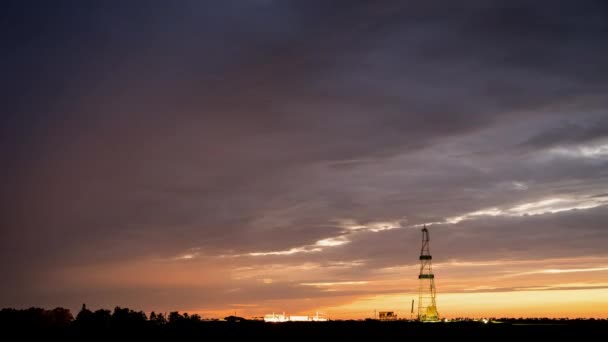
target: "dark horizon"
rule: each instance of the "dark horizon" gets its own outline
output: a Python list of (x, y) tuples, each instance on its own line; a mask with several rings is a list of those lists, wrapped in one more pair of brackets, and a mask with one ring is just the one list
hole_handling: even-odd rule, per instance
[(359, 321), (298, 322), (274, 323), (247, 320), (234, 316), (226, 317), (224, 321), (212, 320), (203, 320), (200, 316), (183, 314), (172, 312), (167, 315), (151, 313), (149, 319), (144, 313), (118, 307), (112, 312), (108, 310), (99, 310), (92, 312), (83, 307), (75, 319), (65, 310), (57, 309), (46, 311), (31, 309), (20, 311), (0, 310), (0, 331), (9, 336), (57, 338), (61, 340), (103, 338), (108, 340), (129, 338), (150, 339), (183, 338), (222, 338), (239, 337), (252, 339), (273, 337), (292, 338), (345, 338), (349, 337), (385, 339), (383, 338), (415, 337), (422, 338), (445, 337), (456, 338), (461, 335), (469, 340), (481, 339), (486, 340), (499, 337), (503, 339), (540, 337), (548, 339), (595, 337), (603, 335), (608, 327), (608, 320), (554, 319), (488, 319), (480, 321), (464, 320), (433, 323), (400, 320), (392, 321), (365, 320)]
[[(37, 322), (50, 326), (54, 325), (65, 326), (72, 324), (76, 324), (79, 319), (91, 319), (91, 315), (104, 316), (108, 319), (116, 315), (119, 319), (123, 314), (132, 316), (141, 321), (152, 321), (157, 320), (161, 324), (167, 324), (172, 316), (174, 320), (184, 319), (196, 321), (226, 321), (230, 322), (251, 321), (258, 321), (270, 324), (289, 324), (298, 323), (302, 321), (264, 322), (264, 316), (248, 316), (241, 315), (236, 311), (225, 310), (225, 315), (204, 317), (195, 312), (180, 311), (158, 312), (153, 310), (148, 312), (131, 308), (120, 306), (112, 308), (92, 308), (83, 303), (80, 309), (76, 312), (61, 306), (53, 308), (32, 307), (21, 309), (7, 307), (0, 309), (0, 319), (14, 315), (15, 322), (25, 317), (21, 323), (28, 324)], [(608, 318), (586, 317), (517, 317), (488, 315), (483, 317), (469, 317), (465, 316), (439, 319), (442, 323), (465, 322), (498, 323), (528, 321), (600, 321), (608, 321)], [(375, 317), (347, 318), (337, 318), (322, 316), (328, 320), (318, 321), (308, 320), (309, 323), (320, 323), (332, 321), (374, 321), (390, 323), (396, 321), (421, 322), (415, 314), (405, 317), (397, 316), (393, 318), (385, 319), (378, 317), (378, 312), (374, 312)], [(40, 319), (28, 320), (39, 315)], [(58, 320), (55, 316), (60, 317)]]

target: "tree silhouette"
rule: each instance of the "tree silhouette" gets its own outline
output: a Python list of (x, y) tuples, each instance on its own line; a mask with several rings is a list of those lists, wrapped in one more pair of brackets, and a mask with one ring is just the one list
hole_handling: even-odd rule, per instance
[(110, 310), (104, 309), (100, 309), (93, 312), (91, 319), (93, 325), (100, 329), (107, 329), (111, 327), (111, 314)]
[(69, 309), (58, 307), (50, 311), (47, 311), (46, 314), (49, 318), (49, 323), (51, 326), (62, 327), (66, 327), (70, 325), (74, 318)]
[(34, 329), (65, 328), (69, 327), (73, 320), (73, 317), (69, 309), (58, 307), (52, 310), (44, 310), (46, 309), (32, 307), (24, 310), (18, 310), (9, 308), (0, 310), (0, 326), (4, 327), (11, 330), (28, 329)]
[(155, 312), (153, 312), (150, 314), (149, 321), (154, 325), (156, 325), (161, 326), (166, 324), (167, 322), (167, 320), (163, 314), (164, 313), (155, 314)]
[(232, 315), (224, 318), (225, 321), (230, 322), (237, 322), (246, 321), (246, 319), (242, 317)]
[(146, 324), (147, 320), (146, 314), (142, 311), (137, 312), (126, 308), (122, 308), (117, 306), (114, 310), (112, 317), (112, 326), (122, 329), (140, 327)]
[(89, 323), (92, 317), (92, 312), (86, 308), (86, 304), (82, 304), (82, 307), (80, 311), (77, 315), (76, 320), (79, 324), (84, 324)]
[(175, 311), (174, 312), (170, 312), (168, 318), (168, 323), (171, 324), (176, 324), (184, 319), (184, 318), (179, 312)]

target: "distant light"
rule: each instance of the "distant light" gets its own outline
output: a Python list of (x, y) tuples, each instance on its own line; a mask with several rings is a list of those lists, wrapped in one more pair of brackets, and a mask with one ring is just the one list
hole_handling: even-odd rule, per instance
[(324, 322), (329, 321), (327, 317), (322, 316), (317, 312), (315, 316), (301, 316), (295, 315), (289, 316), (284, 313), (280, 314), (275, 314), (275, 313), (264, 315), (264, 321), (273, 323), (286, 322)]
[(282, 322), (287, 322), (288, 320), (288, 318), (284, 315), (286, 314), (276, 314), (272, 313), (274, 314), (268, 314), (264, 316), (264, 321), (267, 322), (271, 322), (275, 323)]

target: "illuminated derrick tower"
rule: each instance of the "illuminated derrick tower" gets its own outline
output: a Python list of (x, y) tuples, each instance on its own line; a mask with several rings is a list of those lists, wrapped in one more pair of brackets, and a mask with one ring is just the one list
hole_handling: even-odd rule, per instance
[(436, 291), (434, 281), (434, 275), (432, 271), (432, 257), (429, 248), (429, 232), (425, 225), (422, 231), (422, 245), (420, 257), (419, 290), (418, 313), (418, 317), (419, 321), (435, 321), (439, 320), (439, 316), (436, 305)]

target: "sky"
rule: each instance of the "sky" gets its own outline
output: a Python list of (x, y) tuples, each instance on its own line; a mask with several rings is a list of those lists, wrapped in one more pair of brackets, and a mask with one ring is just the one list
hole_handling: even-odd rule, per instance
[(358, 1), (284, 0), (152, 1), (8, 1), (1, 3), (0, 167), (0, 307), (67, 307), (76, 312), (84, 302), (92, 309), (120, 306), (148, 312), (189, 311), (215, 318), (233, 314), (250, 317), (276, 312), (313, 315), (317, 310), (334, 318), (367, 318), (377, 311), (396, 311), (400, 317), (409, 317), (411, 299), (417, 300), (421, 225), (429, 226), (439, 314), (445, 317), (511, 316), (516, 317), (608, 317), (608, 41), (608, 7), (604, 1)]

